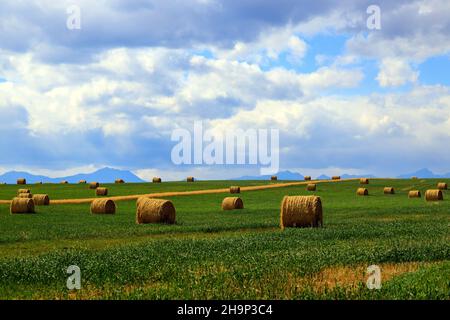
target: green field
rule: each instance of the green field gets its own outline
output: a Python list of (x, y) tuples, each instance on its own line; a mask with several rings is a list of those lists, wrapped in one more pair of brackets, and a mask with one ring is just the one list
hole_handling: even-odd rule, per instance
[[(217, 194), (169, 197), (176, 207), (177, 221), (175, 225), (136, 225), (135, 220), (135, 201), (119, 201), (115, 215), (90, 215), (89, 204), (38, 206), (36, 215), (10, 215), (8, 205), (0, 205), (0, 299), (264, 299), (450, 299), (450, 192), (444, 192), (444, 201), (428, 203), (423, 199), (408, 199), (407, 192), (412, 189), (427, 190), (436, 186), (437, 180), (372, 180), (368, 186), (370, 197), (357, 197), (358, 180), (318, 184), (318, 190), (312, 193), (306, 191), (304, 185), (240, 193), (246, 209), (226, 212), (221, 210), (221, 201), (227, 194)], [(284, 195), (301, 195), (314, 194), (321, 197), (324, 210), (324, 229), (292, 228), (282, 231), (279, 227), (280, 204)], [(156, 184), (139, 184), (107, 185), (111, 196), (171, 191), (197, 190), (271, 183), (264, 181), (204, 181), (195, 183), (175, 182)], [(95, 193), (85, 185), (44, 185), (27, 185), (35, 193), (48, 193), (52, 199), (61, 199), (93, 197)], [(373, 263), (381, 267), (382, 289), (369, 291), (366, 286), (366, 268)], [(70, 292), (66, 287), (67, 269), (70, 264), (80, 266), (82, 275), (82, 289)], [(0, 185), (0, 199), (11, 199), (19, 187), (15, 185)], [(383, 195), (383, 186), (392, 186), (397, 190), (395, 195)]]

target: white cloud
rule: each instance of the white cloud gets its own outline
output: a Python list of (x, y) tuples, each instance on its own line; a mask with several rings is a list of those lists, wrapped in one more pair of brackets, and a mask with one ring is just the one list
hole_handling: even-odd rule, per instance
[(386, 58), (381, 61), (380, 68), (377, 78), (376, 78), (381, 87), (400, 86), (409, 83), (413, 83), (417, 82), (419, 74), (418, 72), (413, 70), (407, 61), (395, 58)]
[(392, 57), (417, 62), (421, 62), (432, 56), (450, 54), (450, 30), (448, 22), (448, 17), (450, 14), (450, 3), (446, 0), (421, 0), (419, 1), (410, 1), (400, 4), (394, 8), (384, 9), (381, 5), (381, 14), (382, 24), (381, 29), (374, 32), (367, 32), (367, 30), (360, 30), (363, 32), (357, 32), (347, 43), (347, 48), (350, 53), (372, 58), (382, 59)]
[[(351, 168), (350, 164), (354, 165), (353, 169), (366, 170), (382, 174), (395, 174), (400, 168), (396, 165), (403, 162), (404, 170), (413, 170), (426, 164), (420, 164), (425, 158), (428, 165), (445, 171), (445, 162), (450, 160), (449, 155), (442, 147), (443, 143), (448, 143), (450, 136), (450, 108), (448, 101), (450, 90), (444, 87), (436, 86), (434, 87), (416, 87), (413, 91), (404, 93), (347, 97), (337, 96), (317, 97), (309, 99), (293, 101), (260, 101), (253, 110), (241, 110), (230, 118), (212, 121), (208, 124), (218, 132), (240, 128), (275, 128), (280, 130), (282, 138), (281, 144), (283, 152), (281, 154), (282, 165), (296, 167), (300, 164), (305, 168), (314, 163), (321, 169), (331, 162), (337, 167)], [(380, 164), (388, 160), (396, 164), (395, 167), (380, 169)], [(365, 162), (354, 162), (364, 154)], [(405, 157), (409, 160), (404, 163)]]
[(365, 21), (364, 17), (359, 10), (346, 9), (342, 8), (336, 8), (327, 13), (315, 15), (305, 21), (300, 22), (292, 29), (304, 36), (308, 36), (310, 37), (319, 34), (325, 34), (330, 35), (335, 34), (338, 32), (348, 32), (348, 30), (355, 29), (359, 26), (365, 25)]
[(307, 51), (307, 44), (297, 35), (292, 26), (285, 27), (268, 29), (261, 33), (258, 38), (250, 42), (237, 41), (231, 49), (225, 49), (216, 47), (212, 47), (211, 50), (218, 59), (225, 59), (233, 61), (243, 61), (251, 63), (255, 63), (261, 65), (266, 65), (273, 61), (277, 61), (282, 53), (286, 53), (288, 61), (294, 64), (300, 64)]
[(317, 71), (307, 74), (302, 75), (300, 83), (301, 83), (302, 87), (308, 88), (310, 90), (315, 90), (327, 88), (347, 88), (356, 87), (364, 77), (362, 71), (355, 69), (341, 69), (333, 67), (320, 67)]

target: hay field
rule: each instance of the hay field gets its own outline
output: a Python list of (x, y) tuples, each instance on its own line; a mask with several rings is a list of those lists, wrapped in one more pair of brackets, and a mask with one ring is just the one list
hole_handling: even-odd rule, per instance
[[(37, 206), (35, 215), (10, 215), (8, 204), (0, 204), (0, 297), (7, 299), (27, 298), (70, 299), (450, 299), (450, 191), (444, 190), (444, 202), (426, 202), (424, 198), (408, 198), (409, 190), (420, 190), (423, 196), (426, 190), (435, 188), (438, 180), (371, 180), (367, 187), (370, 196), (356, 196), (359, 180), (317, 184), (317, 191), (307, 191), (304, 185), (253, 191), (241, 191), (239, 197), (244, 201), (244, 210), (222, 211), (221, 202), (230, 193), (167, 197), (176, 206), (176, 225), (151, 224), (139, 225), (135, 223), (136, 201), (117, 201), (116, 215), (91, 215), (89, 203)], [(313, 195), (321, 196), (324, 228), (287, 228), (283, 231), (279, 228), (280, 205), (284, 195)], [(111, 196), (130, 195), (146, 193), (227, 188), (232, 185), (246, 186), (283, 182), (279, 181), (197, 181), (193, 183), (180, 182), (151, 184), (105, 184)], [(58, 184), (52, 185), (26, 185), (35, 194), (48, 194), (51, 199), (95, 198), (95, 190), (89, 190), (87, 185)], [(381, 267), (382, 287), (379, 291), (366, 289), (366, 268), (373, 263)], [(70, 264), (80, 266), (82, 274), (82, 289), (70, 292), (66, 287), (67, 269)], [(0, 200), (9, 200), (16, 195), (19, 185), (0, 185)], [(384, 195), (384, 186), (394, 186), (395, 194)]]

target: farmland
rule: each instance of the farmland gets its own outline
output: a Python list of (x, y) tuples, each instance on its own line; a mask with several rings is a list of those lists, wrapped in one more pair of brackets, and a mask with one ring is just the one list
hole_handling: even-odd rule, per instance
[[(370, 180), (368, 197), (355, 196), (360, 181), (353, 180), (317, 184), (317, 191), (308, 192), (305, 185), (243, 192), (239, 195), (244, 203), (244, 210), (222, 211), (220, 206), (225, 193), (167, 197), (176, 207), (176, 225), (149, 224), (140, 226), (135, 223), (136, 201), (118, 201), (116, 215), (90, 215), (89, 204), (62, 204), (38, 207), (36, 215), (10, 215), (8, 204), (0, 204), (0, 297), (7, 299), (281, 299), (450, 299), (450, 193), (444, 191), (444, 201), (427, 202), (422, 198), (408, 199), (408, 191), (415, 189), (422, 191), (436, 187), (438, 180)], [(324, 210), (324, 228), (288, 228), (283, 231), (279, 228), (280, 203), (284, 195), (302, 195), (313, 194), (321, 197)], [(110, 196), (225, 188), (231, 185), (249, 186), (283, 182), (253, 181), (200, 181), (195, 183), (177, 182), (164, 182), (160, 184), (106, 184)], [(27, 185), (35, 193), (48, 193), (51, 199), (63, 199), (95, 197), (95, 193), (85, 185)], [(381, 268), (382, 286), (378, 291), (366, 288), (366, 268), (374, 263)], [(71, 264), (79, 266), (82, 273), (82, 289), (75, 291), (66, 289), (67, 269)], [(0, 200), (12, 199), (19, 187), (15, 185), (0, 185)], [(394, 186), (395, 194), (383, 195), (384, 186)]]

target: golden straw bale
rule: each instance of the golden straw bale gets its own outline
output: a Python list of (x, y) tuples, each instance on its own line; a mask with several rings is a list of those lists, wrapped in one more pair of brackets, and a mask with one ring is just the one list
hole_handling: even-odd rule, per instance
[(79, 180), (79, 182), (77, 183), (81, 184), (85, 184), (88, 182), (85, 180)]
[(189, 176), (191, 177), (187, 177), (187, 182), (194, 182), (194, 177), (193, 177)]
[(242, 199), (238, 197), (227, 197), (223, 199), (222, 204), (222, 210), (226, 210), (243, 209), (244, 207)]
[(230, 186), (230, 192), (231, 194), (240, 193), (240, 187), (238, 186)]
[(33, 198), (35, 205), (39, 206), (44, 205), (42, 206), (46, 206), (50, 204), (50, 200), (48, 195), (46, 194), (37, 194), (33, 195)]
[(26, 183), (26, 179), (24, 178), (21, 178), (17, 179), (17, 184), (20, 185), (25, 185)]
[(306, 189), (308, 190), (306, 191), (316, 191), (316, 184), (311, 183), (309, 184), (308, 184)]
[(161, 181), (162, 181), (160, 177), (153, 177), (153, 178), (152, 182), (155, 183), (161, 183)]
[(108, 189), (103, 187), (98, 187), (96, 190), (96, 195), (99, 196), (107, 196), (108, 194)]
[(339, 176), (332, 176), (332, 180), (339, 180), (342, 178)]
[(10, 207), (10, 213), (13, 214), (18, 214), (35, 213), (35, 207), (33, 199), (25, 198), (13, 198)]
[(285, 196), (282, 201), (281, 205), (280, 220), (280, 225), (282, 229), (289, 227), (316, 227), (323, 226), (323, 220), (322, 205), (320, 197), (314, 196)]
[(368, 196), (369, 194), (368, 189), (366, 188), (358, 188), (357, 191), (357, 195), (362, 196)]
[(64, 180), (65, 181), (61, 181), (60, 184), (68, 184), (68, 181)]
[(395, 191), (393, 187), (385, 187), (383, 191), (385, 195), (386, 194), (395, 194)]
[(92, 182), (89, 184), (89, 188), (91, 189), (95, 189), (99, 187), (99, 183), (97, 182)]
[(90, 209), (92, 215), (93, 214), (115, 214), (116, 209), (116, 205), (114, 201), (110, 199), (96, 199), (92, 201)]
[(19, 198), (27, 198), (32, 199), (33, 197), (34, 196), (30, 193), (20, 193), (16, 196)]
[(143, 197), (139, 197), (136, 203), (137, 204), (136, 215), (136, 223), (140, 224), (155, 223), (159, 223), (174, 224), (176, 219), (176, 212), (172, 202), (168, 200), (158, 199), (154, 199)]
[(361, 178), (360, 180), (360, 184), (369, 184), (369, 179), (367, 178)]
[(304, 176), (304, 180), (307, 181), (311, 181), (311, 176)]
[(443, 199), (443, 194), (442, 190), (436, 189), (432, 189), (434, 190), (427, 190), (425, 194), (425, 197), (426, 201), (442, 201)]
[(408, 194), (408, 198), (420, 198), (421, 196), (421, 192), (418, 190), (410, 190)]
[(277, 179), (277, 176), (271, 176), (271, 180), (274, 181), (278, 180)]
[(115, 182), (117, 184), (122, 184), (126, 182), (122, 179), (116, 179)]
[(447, 190), (448, 188), (448, 187), (447, 183), (443, 182), (440, 182), (437, 184), (437, 188), (440, 190)]
[(17, 194), (26, 193), (31, 193), (31, 190), (29, 189), (18, 189)]

